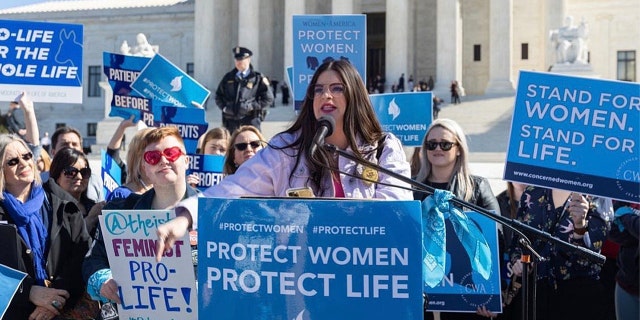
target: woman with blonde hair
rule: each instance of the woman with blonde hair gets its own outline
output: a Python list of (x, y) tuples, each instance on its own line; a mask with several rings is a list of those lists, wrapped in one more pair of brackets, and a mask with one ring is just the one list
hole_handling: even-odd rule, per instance
[(223, 170), (226, 175), (234, 174), (239, 166), (249, 159), (253, 157), (258, 151), (262, 149), (265, 143), (265, 139), (261, 133), (256, 127), (249, 125), (244, 125), (235, 130), (232, 134), (226, 156)]
[(112, 191), (108, 196), (107, 201), (120, 198), (125, 198), (132, 193), (141, 194), (152, 188), (152, 186), (141, 169), (142, 161), (142, 156), (141, 147), (144, 145), (143, 142), (146, 135), (153, 128), (145, 128), (136, 132), (136, 133), (129, 144), (129, 150), (126, 156), (126, 183)]
[[(449, 191), (457, 198), (491, 211), (500, 212), (500, 208), (487, 179), (470, 173), (468, 162), (469, 150), (464, 132), (460, 126), (453, 119), (436, 119), (430, 126), (424, 138), (421, 148), (421, 165), (416, 180), (434, 188)], [(450, 221), (446, 218), (446, 240), (448, 252), (465, 252), (456, 236)], [(441, 313), (441, 319), (472, 319), (476, 317), (482, 319), (479, 315), (474, 315), (466, 313)], [(453, 273), (457, 272), (462, 274), (471, 270), (471, 266), (461, 263), (451, 266)], [(414, 192), (414, 199), (423, 201), (428, 194), (420, 192)], [(490, 313), (483, 307), (478, 306), (478, 313), (485, 315)], [(432, 313), (425, 313), (425, 319), (433, 319)]]
[[(38, 132), (33, 103), (24, 93), (18, 102), (24, 111), (27, 130), (27, 140), (34, 144), (30, 145), (16, 135), (0, 134), (0, 220), (14, 225), (19, 254), (16, 268), (26, 273), (27, 277), (22, 282), (4, 315), (4, 319), (52, 319), (74, 307), (83, 292), (83, 284), (80, 272), (83, 258), (88, 249), (90, 238), (78, 203), (68, 195), (51, 193), (43, 188), (36, 162), (39, 146)], [(1, 261), (4, 265), (9, 262)]]

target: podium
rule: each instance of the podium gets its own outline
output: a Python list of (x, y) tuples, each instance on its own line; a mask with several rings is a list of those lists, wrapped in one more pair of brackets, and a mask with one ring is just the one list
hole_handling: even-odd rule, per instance
[(423, 319), (422, 253), (422, 232), (420, 202), (413, 201), (345, 200), (285, 198), (274, 199), (233, 199), (199, 198), (198, 262), (199, 319), (209, 319), (215, 314), (217, 319), (358, 319), (364, 318), (389, 319)]

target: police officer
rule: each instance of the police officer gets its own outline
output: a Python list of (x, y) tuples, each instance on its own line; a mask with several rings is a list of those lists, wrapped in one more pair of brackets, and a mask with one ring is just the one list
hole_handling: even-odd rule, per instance
[(260, 124), (266, 114), (268, 107), (272, 105), (274, 98), (269, 81), (265, 76), (254, 70), (251, 61), (252, 52), (248, 49), (243, 47), (236, 47), (232, 49), (235, 60), (235, 68), (226, 74), (225, 74), (216, 91), (215, 102), (222, 111), (223, 126), (227, 128), (231, 133), (241, 125), (253, 125), (260, 130)]

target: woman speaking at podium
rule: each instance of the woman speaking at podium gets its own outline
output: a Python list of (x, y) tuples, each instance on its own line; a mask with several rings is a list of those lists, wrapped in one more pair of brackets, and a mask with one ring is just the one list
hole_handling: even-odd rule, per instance
[[(272, 196), (277, 197), (288, 196), (287, 191), (293, 189), (303, 189), (317, 197), (358, 198), (373, 198), (395, 200), (412, 200), (414, 195), (407, 189), (409, 185), (383, 173), (331, 153), (321, 146), (317, 147), (320, 117), (332, 117), (336, 124), (324, 141), (351, 154), (359, 159), (373, 163), (406, 177), (410, 177), (410, 167), (399, 139), (392, 134), (383, 132), (369, 99), (366, 88), (356, 69), (346, 60), (327, 61), (317, 69), (307, 89), (298, 118), (288, 129), (272, 138), (268, 145), (241, 166), (235, 174), (227, 177), (219, 184), (211, 187), (203, 193), (208, 197)], [(158, 252), (159, 258), (164, 250), (172, 245), (175, 239), (183, 236), (188, 227), (197, 225), (197, 198), (191, 198), (184, 201), (176, 211), (177, 217), (158, 228), (159, 245)], [(380, 183), (362, 180), (363, 176)]]

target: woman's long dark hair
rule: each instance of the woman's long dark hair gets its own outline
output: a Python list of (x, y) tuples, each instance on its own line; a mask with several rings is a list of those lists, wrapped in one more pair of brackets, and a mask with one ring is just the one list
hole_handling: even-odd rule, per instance
[[(343, 124), (343, 129), (350, 147), (357, 158), (364, 159), (358, 149), (357, 136), (369, 145), (379, 141), (382, 136), (382, 128), (376, 116), (363, 81), (355, 67), (348, 60), (337, 60), (324, 63), (318, 67), (309, 84), (297, 119), (284, 133), (291, 133), (300, 132), (299, 138), (289, 145), (283, 147), (282, 149), (290, 148), (299, 151), (291, 156), (296, 158), (294, 168), (289, 176), (289, 181), (293, 179), (293, 174), (300, 164), (303, 155), (307, 155), (314, 138), (317, 127), (317, 122), (313, 108), (313, 89), (317, 82), (319, 75), (328, 70), (336, 72), (341, 79), (345, 87), (344, 95), (346, 102), (346, 107)], [(320, 164), (333, 163), (333, 157), (321, 147), (312, 155), (313, 159), (306, 158), (306, 163), (310, 172), (310, 184), (323, 195), (324, 190), (320, 190), (322, 178), (329, 173), (327, 168)]]

